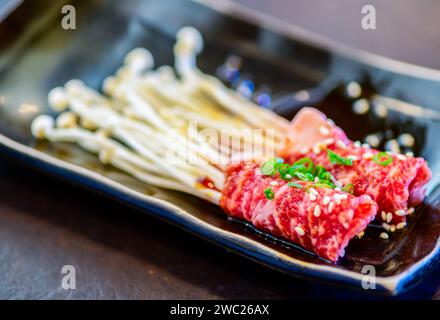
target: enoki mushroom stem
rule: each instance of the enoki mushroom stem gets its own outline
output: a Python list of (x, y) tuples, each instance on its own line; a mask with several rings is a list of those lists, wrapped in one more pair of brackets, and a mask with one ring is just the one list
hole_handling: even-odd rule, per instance
[[(153, 71), (154, 59), (146, 49), (139, 48), (132, 51), (125, 57), (124, 64), (116, 73), (105, 80), (103, 86), (104, 95), (87, 86), (79, 80), (70, 80), (65, 86), (52, 89), (48, 96), (49, 106), (60, 113), (56, 119), (46, 115), (39, 115), (32, 123), (32, 134), (39, 139), (76, 143), (87, 151), (97, 154), (100, 161), (113, 166), (148, 184), (163, 188), (185, 192), (219, 204), (224, 181), (224, 171), (226, 164), (218, 160), (228, 156), (229, 161), (236, 159), (249, 160), (256, 157), (263, 158), (282, 147), (288, 131), (288, 122), (270, 111), (263, 109), (224, 86), (218, 79), (205, 74), (196, 67), (196, 57), (203, 47), (203, 39), (196, 29), (186, 27), (179, 32), (174, 50), (177, 77), (172, 67), (165, 65)], [(240, 144), (249, 142), (263, 151), (255, 155)], [(254, 129), (261, 129), (260, 136), (242, 135), (240, 131), (250, 132)], [(225, 140), (234, 139), (240, 143), (231, 145), (224, 142), (225, 130), (228, 134)], [(201, 179), (207, 179), (213, 184), (212, 189), (200, 183)], [(275, 131), (273, 138), (264, 130), (272, 127)], [(214, 139), (205, 138), (208, 132)]]

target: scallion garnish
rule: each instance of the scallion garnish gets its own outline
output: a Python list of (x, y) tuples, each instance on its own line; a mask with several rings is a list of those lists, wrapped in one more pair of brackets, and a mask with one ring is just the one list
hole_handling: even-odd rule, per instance
[(280, 177), (284, 180), (290, 180), (292, 177), (291, 172), (291, 168), (289, 164), (283, 163), (278, 166), (278, 171), (280, 175)]
[(321, 180), (322, 175), (326, 173), (327, 171), (323, 166), (319, 165), (318, 164), (315, 168), (315, 175), (319, 177)]
[(293, 182), (289, 182), (288, 185), (289, 187), (302, 188), (304, 187), (300, 184)]
[(346, 185), (345, 185), (342, 190), (342, 191), (353, 194), (354, 192), (354, 185), (350, 183)]
[(353, 164), (353, 163), (352, 159), (342, 157), (332, 151), (328, 149), (327, 151), (329, 160), (332, 164), (334, 164), (346, 166), (352, 166)]
[[(263, 175), (272, 176), (279, 174), (281, 179), (289, 181), (295, 179), (306, 182), (308, 187), (309, 186), (335, 189), (337, 183), (336, 179), (321, 165), (315, 165), (312, 159), (308, 157), (300, 159), (291, 165), (284, 163), (284, 160), (280, 158), (273, 158), (263, 163), (260, 169)], [(332, 157), (333, 162), (337, 161), (337, 164), (352, 165), (352, 160), (341, 157), (333, 153), (329, 153), (329, 157)], [(270, 200), (275, 196), (271, 188), (264, 189), (265, 197)], [(288, 186), (292, 187), (301, 188), (307, 187), (296, 182), (288, 182)]]
[(314, 184), (315, 187), (327, 188), (334, 189), (335, 187), (335, 185), (331, 183), (323, 183), (322, 182)]
[(279, 160), (281, 158), (272, 158), (263, 163), (260, 169), (260, 170), (263, 175), (272, 176), (275, 174), (280, 163)]
[(295, 171), (294, 170), (293, 175), (300, 180), (305, 181), (313, 181), (314, 179), (314, 178), (313, 174), (307, 172), (305, 173), (297, 171)]
[(331, 181), (332, 176), (331, 175), (323, 166), (319, 165), (317, 165), (315, 171), (315, 175), (320, 179), (318, 180)]
[(374, 162), (382, 166), (386, 166), (392, 163), (393, 161), (393, 160), (392, 156), (385, 152), (380, 152), (376, 154), (372, 159)]
[(308, 171), (313, 172), (314, 170), (314, 164), (311, 158), (307, 157), (306, 157), (299, 159), (299, 160), (292, 164), (293, 169), (294, 168), (298, 166), (299, 169), (299, 166), (304, 166)]
[(264, 191), (264, 193), (267, 199), (270, 200), (274, 199), (275, 195), (273, 191), (272, 192), (272, 188), (268, 187), (270, 188), (266, 188)]

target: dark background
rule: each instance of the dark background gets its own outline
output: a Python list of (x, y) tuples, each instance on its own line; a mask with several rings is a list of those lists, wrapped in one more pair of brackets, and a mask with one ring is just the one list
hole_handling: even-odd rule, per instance
[[(440, 69), (440, 59), (439, 55), (440, 47), (440, 1), (435, 0), (306, 0), (234, 0), (234, 1), (266, 13), (281, 20), (301, 27), (353, 47), (361, 48), (370, 52), (407, 62), (433, 68)], [(375, 6), (377, 19), (376, 30), (362, 30), (361, 25), (362, 16), (361, 11), (363, 6), (369, 4)]]
[[(0, 157), (0, 299), (17, 298), (58, 299), (66, 298), (173, 299), (192, 298), (207, 299), (348, 298), (376, 299), (373, 296), (295, 279), (268, 269), (208, 243), (174, 227), (104, 198), (32, 171)], [(241, 3), (266, 12), (290, 23), (298, 25), (349, 45), (401, 60), (440, 69), (440, 0), (384, 0), (380, 1), (326, 0), (235, 0)], [(436, 269), (426, 281), (400, 298), (440, 298), (440, 268)], [(359, 26), (362, 16), (360, 11), (363, 4), (374, 4), (377, 11), (377, 30), (365, 31)], [(68, 291), (61, 288), (62, 265), (74, 265), (77, 272), (77, 289)], [(0, 0), (0, 6), (8, 1)]]

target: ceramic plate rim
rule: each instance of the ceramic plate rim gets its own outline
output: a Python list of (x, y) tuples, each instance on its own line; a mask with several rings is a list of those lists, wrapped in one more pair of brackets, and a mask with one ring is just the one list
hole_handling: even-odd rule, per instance
[[(78, 165), (61, 160), (11, 139), (0, 133), (0, 145), (23, 156), (28, 160), (36, 160), (75, 175), (79, 178), (86, 178), (112, 191), (131, 198), (149, 206), (153, 206), (184, 219), (187, 223), (191, 224), (192, 228), (180, 227), (220, 246), (226, 246), (233, 251), (263, 264), (267, 264), (250, 254), (249, 249), (262, 252), (272, 259), (277, 259), (281, 262), (285, 263), (288, 268), (280, 271), (297, 275), (306, 274), (310, 277), (326, 279), (353, 285), (356, 281), (360, 286), (365, 275), (356, 272), (325, 265), (320, 265), (310, 262), (306, 262), (281, 253), (247, 237), (227, 231), (203, 221), (195, 217), (175, 204), (137, 191), (102, 175)], [(376, 276), (376, 283), (382, 293), (394, 295), (399, 294), (405, 283), (411, 276), (438, 257), (440, 250), (440, 237), (431, 252), (407, 269), (395, 275), (387, 277)], [(154, 212), (146, 210), (139, 204), (133, 203), (136, 208), (154, 217)], [(221, 236), (222, 241), (211, 238), (204, 234), (209, 231)], [(235, 244), (241, 245), (241, 249), (233, 246), (231, 242), (228, 246), (229, 240), (235, 240)], [(193, 230), (200, 227), (205, 233), (202, 233)], [(302, 272), (295, 271), (290, 267), (301, 268)], [(315, 272), (317, 274), (309, 274), (303, 270)], [(110, 194), (110, 192), (100, 189), (103, 193)], [(171, 219), (160, 217), (172, 223)], [(125, 201), (117, 199), (124, 203), (129, 204)]]

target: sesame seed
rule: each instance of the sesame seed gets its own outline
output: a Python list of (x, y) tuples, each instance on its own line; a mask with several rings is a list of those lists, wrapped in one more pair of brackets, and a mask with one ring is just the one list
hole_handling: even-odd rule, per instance
[(365, 152), (367, 153), (364, 153), (362, 157), (365, 159), (369, 159), (373, 158), (374, 155), (370, 152)]
[(340, 204), (341, 202), (341, 200), (349, 198), (348, 197), (348, 195), (346, 194), (335, 194), (334, 196), (336, 204)]
[(337, 191), (341, 191), (341, 188), (336, 187), (334, 190)]
[(406, 151), (405, 156), (410, 157), (414, 157), (414, 153), (410, 151), (408, 152), (407, 153)]
[(330, 134), (330, 132), (328, 128), (324, 126), (321, 126), (320, 125), (319, 130), (321, 134), (326, 136)]
[(397, 224), (396, 228), (399, 230), (404, 228), (406, 226), (406, 222), (402, 222), (398, 224)]
[(386, 118), (388, 114), (388, 110), (386, 106), (380, 103), (378, 104), (376, 104), (374, 108), (374, 111), (378, 117), (382, 118)]
[(400, 147), (397, 141), (398, 140), (392, 139), (385, 143), (385, 149), (388, 151), (390, 151), (396, 154), (400, 153)]
[(414, 213), (415, 210), (414, 207), (410, 207), (407, 211), (407, 213), (408, 215)]
[(352, 109), (355, 114), (366, 114), (369, 110), (370, 107), (368, 101), (365, 99), (360, 99), (356, 101), (355, 101), (352, 106)]
[(319, 181), (319, 177), (315, 177), (314, 179), (314, 183), (318, 183)]
[(391, 212), (388, 212), (386, 216), (386, 220), (388, 224), (389, 223), (393, 220), (392, 219), (393, 216)]
[(406, 213), (404, 210), (398, 210), (394, 213), (399, 216), (403, 216), (407, 214)]
[(385, 230), (389, 231), (390, 229), (390, 225), (386, 223), (382, 223), (382, 226)]
[(358, 157), (354, 155), (349, 155), (348, 158), (352, 160), (353, 161), (359, 160), (358, 159)]
[(331, 199), (329, 196), (325, 196), (327, 197), (324, 197), (323, 202), (322, 200), (323, 205), (328, 205), (330, 203)]
[(314, 209), (314, 212), (313, 213), (315, 217), (319, 217), (321, 213), (321, 209), (319, 205), (316, 205)]
[(331, 126), (334, 126), (335, 124), (335, 123), (332, 119), (328, 118), (326, 122)]
[(300, 227), (295, 227), (295, 231), (296, 231), (298, 235), (302, 236), (306, 234), (305, 233), (304, 230)]
[(384, 240), (389, 239), (389, 235), (387, 233), (383, 232), (380, 234), (380, 238), (384, 239), (386, 239)]
[(289, 174), (287, 174), (284, 176), (288, 179), (291, 179), (293, 177)]
[(334, 202), (330, 202), (328, 206), (328, 212), (331, 213), (333, 209), (334, 205)]
[(381, 217), (383, 221), (387, 221), (386, 220), (387, 215), (385, 211), (382, 211), (381, 213)]
[(415, 143), (415, 139), (411, 134), (405, 133), (403, 134), (401, 134), (397, 139), (401, 146), (408, 147), (413, 147)]
[(338, 140), (336, 144), (337, 146), (343, 149), (346, 149), (347, 147), (345, 143), (341, 140)]
[(358, 82), (354, 81), (350, 81), (346, 86), (345, 89), (347, 96), (354, 99), (360, 97), (362, 93), (362, 88)]
[(320, 146), (318, 144), (314, 146), (313, 149), (313, 153), (318, 154), (321, 152)]
[(393, 232), (397, 231), (396, 230), (396, 226), (395, 225), (391, 225), (390, 227), (390, 231)]
[(316, 196), (315, 195), (311, 193), (309, 196), (311, 201), (315, 201), (316, 200)]
[(309, 192), (312, 194), (316, 195), (320, 194), (313, 188), (309, 188)]
[(270, 185), (275, 186), (279, 185), (278, 184), (278, 182), (276, 181), (272, 181), (271, 180)]
[(324, 139), (323, 144), (326, 146), (330, 145), (334, 143), (334, 139), (333, 138), (329, 138), (325, 140)]
[(355, 143), (354, 141), (354, 146), (357, 148), (361, 147), (361, 142), (360, 141), (356, 141)]
[(405, 159), (406, 161), (406, 157), (403, 155), (402, 154), (398, 154), (396, 157), (400, 160), (404, 161)]
[(379, 146), (381, 141), (381, 137), (377, 134), (370, 134), (365, 137), (365, 142), (374, 147), (378, 147)]

